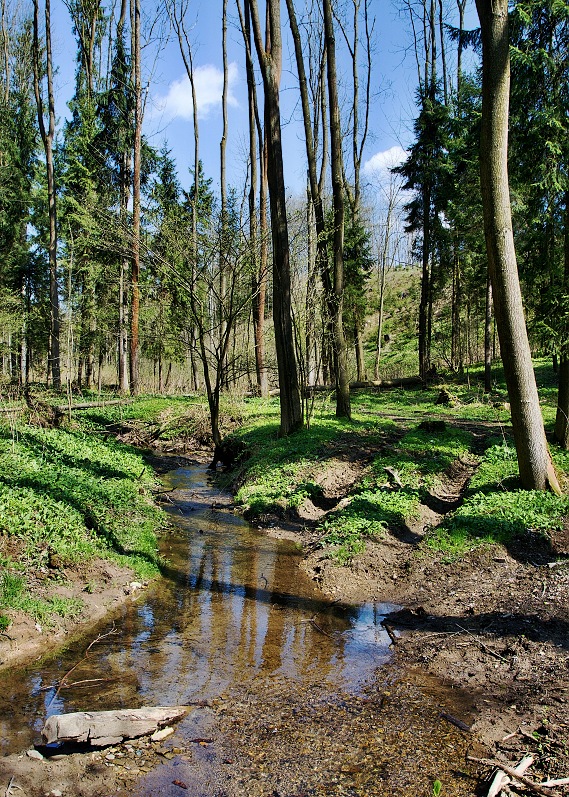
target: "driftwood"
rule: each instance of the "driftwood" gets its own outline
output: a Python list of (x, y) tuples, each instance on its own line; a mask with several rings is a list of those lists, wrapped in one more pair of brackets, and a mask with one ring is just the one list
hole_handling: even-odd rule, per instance
[(94, 746), (104, 746), (119, 743), (125, 739), (148, 735), (171, 722), (181, 719), (188, 711), (187, 706), (176, 706), (172, 707), (145, 707), (138, 709), (123, 709), (112, 711), (90, 712), (77, 712), (50, 716), (42, 729), (42, 736), (46, 744), (61, 742), (88, 743)]
[[(508, 784), (512, 782), (512, 778), (508, 776), (500, 767), (497, 771), (492, 781), (487, 797), (497, 797), (500, 793)], [(523, 774), (531, 767), (534, 762), (534, 755), (526, 755), (513, 769), (513, 771), (519, 774)]]
[(513, 768), (506, 765), (502, 762), (492, 759), (484, 759), (468, 755), (467, 760), (479, 763), (500, 769), (514, 780), (518, 781), (531, 790), (538, 794), (543, 795), (543, 797), (555, 797), (558, 793), (547, 787), (528, 778)]

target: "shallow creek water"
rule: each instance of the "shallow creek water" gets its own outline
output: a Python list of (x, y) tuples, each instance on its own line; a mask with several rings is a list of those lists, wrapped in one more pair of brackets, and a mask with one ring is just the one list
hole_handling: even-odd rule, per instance
[[(202, 466), (174, 470), (163, 478), (172, 502), (168, 506), (177, 527), (163, 538), (162, 549), (167, 562), (165, 577), (148, 589), (142, 599), (124, 607), (115, 619), (96, 630), (100, 634), (114, 632), (97, 643), (73, 673), (74, 688), (56, 691), (57, 682), (83, 657), (87, 642), (80, 643), (38, 667), (0, 680), (0, 755), (23, 749), (37, 739), (46, 717), (55, 713), (148, 705), (198, 704), (176, 730), (174, 745), (210, 735), (215, 713), (204, 708), (234, 701), (242, 707), (247, 701), (246, 720), (237, 711), (233, 723), (251, 722), (251, 713), (274, 710), (284, 720), (288, 704), (293, 723), (309, 694), (308, 703), (324, 710), (351, 696), (358, 701), (375, 677), (377, 669), (390, 658), (389, 638), (380, 621), (394, 607), (377, 603), (351, 607), (328, 600), (299, 568), (300, 553), (292, 542), (272, 539), (229, 511)], [(203, 771), (213, 759), (199, 747), (194, 774), (186, 772), (183, 780), (190, 794), (257, 794), (250, 786), (223, 791), (215, 790)], [(170, 762), (147, 775), (147, 792), (141, 782), (131, 794), (169, 794), (175, 773)], [(267, 707), (279, 695), (280, 706)], [(332, 711), (336, 718), (346, 708)]]

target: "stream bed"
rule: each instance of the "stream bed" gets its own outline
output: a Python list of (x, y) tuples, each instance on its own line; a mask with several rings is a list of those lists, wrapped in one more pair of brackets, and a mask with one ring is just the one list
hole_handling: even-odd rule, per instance
[[(208, 797), (301, 797), (305, 795), (429, 795), (434, 781), (449, 772), (445, 795), (468, 795), (473, 784), (459, 766), (469, 739), (440, 718), (441, 711), (467, 712), (464, 697), (447, 693), (439, 684), (393, 668), (389, 637), (380, 622), (395, 606), (378, 603), (349, 606), (327, 599), (299, 567), (301, 553), (293, 542), (273, 539), (230, 512), (227, 499), (216, 491), (204, 466), (194, 466), (171, 471), (164, 478), (175, 528), (163, 536), (162, 551), (167, 563), (163, 578), (148, 588), (141, 599), (124, 607), (116, 618), (96, 629), (101, 638), (82, 661), (86, 644), (74, 646), (38, 667), (14, 673), (0, 680), (0, 756), (22, 750), (36, 742), (46, 717), (55, 713), (153, 705), (188, 705), (192, 708), (168, 741), (158, 763), (146, 768), (126, 766), (120, 795), (190, 795)], [(101, 766), (117, 769), (131, 756), (150, 757), (136, 744), (123, 762), (120, 751), (101, 757)], [(57, 690), (58, 682), (81, 659), (72, 677), (76, 687)]]

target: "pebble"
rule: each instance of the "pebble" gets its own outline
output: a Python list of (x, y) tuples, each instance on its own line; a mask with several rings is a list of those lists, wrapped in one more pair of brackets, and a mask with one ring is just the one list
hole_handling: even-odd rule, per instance
[(29, 758), (36, 760), (43, 760), (44, 756), (38, 751), (34, 749), (29, 749), (26, 753)]
[(105, 757), (107, 761), (111, 761), (115, 760), (115, 755), (111, 753), (112, 754), (107, 754)]
[(169, 736), (174, 733), (174, 727), (166, 727), (161, 729), (154, 732), (150, 737), (152, 741), (161, 741)]

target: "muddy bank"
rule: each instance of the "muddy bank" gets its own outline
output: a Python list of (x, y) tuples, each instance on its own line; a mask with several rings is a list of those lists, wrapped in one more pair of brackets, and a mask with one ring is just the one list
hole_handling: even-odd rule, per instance
[[(446, 513), (457, 506), (472, 474), (473, 463), (458, 461), (452, 464), (436, 492), (425, 497), (419, 517), (407, 526), (387, 529), (384, 538), (366, 542), (366, 550), (348, 566), (336, 566), (320, 545), (316, 525), (327, 513), (306, 500), (296, 521), (283, 523), (276, 518), (262, 518), (269, 533), (297, 540), (305, 549), (303, 567), (325, 593), (334, 598), (356, 603), (368, 600), (390, 601), (405, 607), (386, 619), (392, 631), (397, 665), (416, 668), (440, 679), (442, 683), (473, 696), (471, 734), (486, 750), (486, 757), (498, 758), (513, 765), (529, 750), (537, 756), (534, 771), (551, 778), (569, 777), (569, 540), (569, 525), (546, 542), (542, 536), (530, 533), (507, 549), (500, 546), (476, 549), (454, 563), (420, 545), (426, 530), (442, 521)], [(361, 465), (330, 461), (323, 492), (333, 506), (339, 506), (361, 474)], [(489, 768), (479, 767), (482, 776)]]

